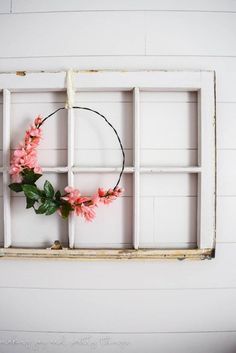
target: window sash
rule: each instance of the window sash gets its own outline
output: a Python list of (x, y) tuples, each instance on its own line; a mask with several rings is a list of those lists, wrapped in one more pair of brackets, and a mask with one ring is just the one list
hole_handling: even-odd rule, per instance
[[(102, 250), (105, 257), (118, 257), (121, 252), (128, 254), (123, 256), (139, 257), (138, 252), (141, 258), (150, 256), (173, 257), (184, 256), (204, 256), (204, 250), (208, 258), (215, 245), (215, 150), (215, 73), (211, 71), (188, 72), (162, 71), (118, 72), (107, 71), (95, 72), (79, 72), (75, 73), (74, 85), (75, 91), (133, 91), (133, 165), (125, 168), (124, 173), (133, 173), (133, 246), (136, 252), (132, 250)], [(143, 250), (139, 249), (139, 235), (140, 227), (139, 223), (140, 205), (140, 173), (162, 173), (198, 173), (197, 241), (197, 250), (186, 249), (182, 250), (163, 250), (155, 249)], [(140, 95), (141, 91), (196, 91), (198, 95), (198, 165), (191, 167), (154, 167), (146, 168), (140, 166)], [(3, 254), (10, 254), (17, 250), (11, 249), (11, 225), (10, 192), (8, 185), (10, 181), (8, 170), (10, 155), (10, 126), (11, 92), (21, 92), (66, 91), (66, 72), (56, 73), (27, 73), (23, 76), (14, 74), (0, 74), (0, 86), (3, 91), (3, 166), (0, 170), (3, 174), (3, 198), (4, 220), (4, 245)], [(45, 167), (42, 171), (58, 173), (67, 172), (69, 185), (74, 186), (74, 174), (81, 172), (117, 172), (117, 168), (86, 168), (74, 167), (74, 109), (68, 109), (68, 158), (66, 167)], [(69, 248), (73, 249), (75, 240), (75, 224), (73, 216), (68, 219)], [(98, 254), (99, 250), (89, 250), (84, 250), (86, 255), (90, 257), (92, 251)], [(36, 254), (43, 254), (44, 250), (31, 250)], [(76, 255), (81, 256), (81, 250), (72, 250), (79, 253)]]

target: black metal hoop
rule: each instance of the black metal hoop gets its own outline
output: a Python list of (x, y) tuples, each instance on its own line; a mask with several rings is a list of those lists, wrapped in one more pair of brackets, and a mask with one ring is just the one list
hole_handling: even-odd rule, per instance
[[(71, 108), (76, 109), (78, 109), (90, 111), (98, 115), (103, 118), (108, 125), (112, 128), (117, 138), (122, 152), (122, 156), (123, 158), (121, 171), (119, 175), (118, 180), (113, 190), (117, 189), (116, 188), (119, 184), (124, 171), (125, 161), (125, 154), (123, 146), (119, 135), (117, 131), (114, 127), (108, 120), (105, 116), (97, 111), (90, 108), (84, 107), (74, 106)], [(61, 110), (68, 109), (64, 107), (60, 107), (62, 108), (59, 108), (52, 113), (45, 117), (39, 125), (38, 127), (39, 127), (49, 118)]]

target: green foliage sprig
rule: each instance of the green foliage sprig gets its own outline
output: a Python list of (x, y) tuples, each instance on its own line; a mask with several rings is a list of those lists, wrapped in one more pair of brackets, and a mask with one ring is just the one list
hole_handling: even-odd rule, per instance
[(31, 169), (25, 169), (21, 172), (22, 178), (21, 183), (13, 183), (9, 184), (9, 188), (15, 192), (24, 192), (26, 199), (26, 209), (33, 208), (36, 214), (52, 215), (54, 213), (58, 210), (63, 218), (67, 218), (69, 214), (73, 209), (70, 203), (62, 199), (61, 191), (55, 191), (51, 183), (47, 180), (45, 181), (43, 189), (40, 189), (36, 184), (37, 180), (43, 175), (41, 174), (37, 174)]

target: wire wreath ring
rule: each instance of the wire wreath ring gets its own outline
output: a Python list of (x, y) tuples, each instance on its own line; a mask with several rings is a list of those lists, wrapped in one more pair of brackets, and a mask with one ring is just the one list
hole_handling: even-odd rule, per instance
[(24, 139), (17, 147), (14, 151), (10, 163), (10, 172), (12, 183), (8, 187), (15, 192), (24, 192), (26, 199), (26, 208), (33, 208), (36, 214), (52, 215), (57, 211), (62, 218), (67, 218), (70, 213), (83, 217), (87, 221), (92, 221), (96, 214), (95, 210), (101, 203), (107, 205), (118, 198), (122, 194), (123, 190), (119, 185), (122, 176), (124, 171), (125, 161), (125, 152), (119, 134), (115, 128), (104, 115), (93, 109), (85, 107), (73, 106), (74, 109), (78, 109), (90, 111), (101, 117), (113, 130), (118, 140), (122, 154), (122, 167), (117, 181), (114, 187), (107, 190), (99, 187), (93, 196), (83, 196), (79, 190), (70, 186), (64, 187), (65, 194), (61, 194), (59, 190), (55, 192), (53, 185), (47, 179), (42, 190), (36, 185), (37, 180), (43, 175), (42, 170), (38, 162), (37, 155), (37, 149), (42, 138), (42, 126), (48, 119), (59, 111), (67, 108), (63, 107), (59, 108), (44, 118), (37, 116), (33, 123), (25, 133)]

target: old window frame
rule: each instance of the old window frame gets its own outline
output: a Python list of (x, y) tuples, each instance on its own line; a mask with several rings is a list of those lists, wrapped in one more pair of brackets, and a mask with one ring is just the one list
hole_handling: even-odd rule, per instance
[[(10, 204), (9, 175), (8, 170), (10, 155), (10, 125), (11, 103), (11, 92), (25, 92), (66, 91), (66, 72), (14, 73), (0, 73), (0, 89), (3, 93), (3, 166), (0, 170), (3, 176), (4, 241), (4, 248), (0, 249), (0, 257), (32, 257), (94, 259), (133, 259), (184, 258), (201, 259), (214, 257), (216, 212), (216, 179), (215, 156), (216, 152), (215, 129), (215, 73), (211, 71), (141, 71), (137, 72), (111, 71), (76, 71), (74, 85), (75, 91), (133, 91), (133, 165), (125, 168), (125, 173), (133, 173), (133, 249), (74, 249), (74, 221), (72, 216), (68, 220), (69, 248), (61, 250), (39, 249), (20, 249), (11, 247), (11, 215)], [(154, 249), (139, 249), (140, 176), (141, 173), (198, 173), (197, 242), (197, 249), (180, 249), (176, 250)], [(140, 167), (140, 91), (196, 91), (198, 98), (198, 162), (196, 166), (190, 167)], [(68, 158), (66, 167), (43, 167), (44, 172), (67, 173), (68, 177), (68, 184), (74, 186), (74, 173), (93, 172), (117, 172), (121, 168), (83, 168), (73, 166), (74, 154), (74, 142), (73, 138), (74, 122), (74, 109), (68, 109)]]

